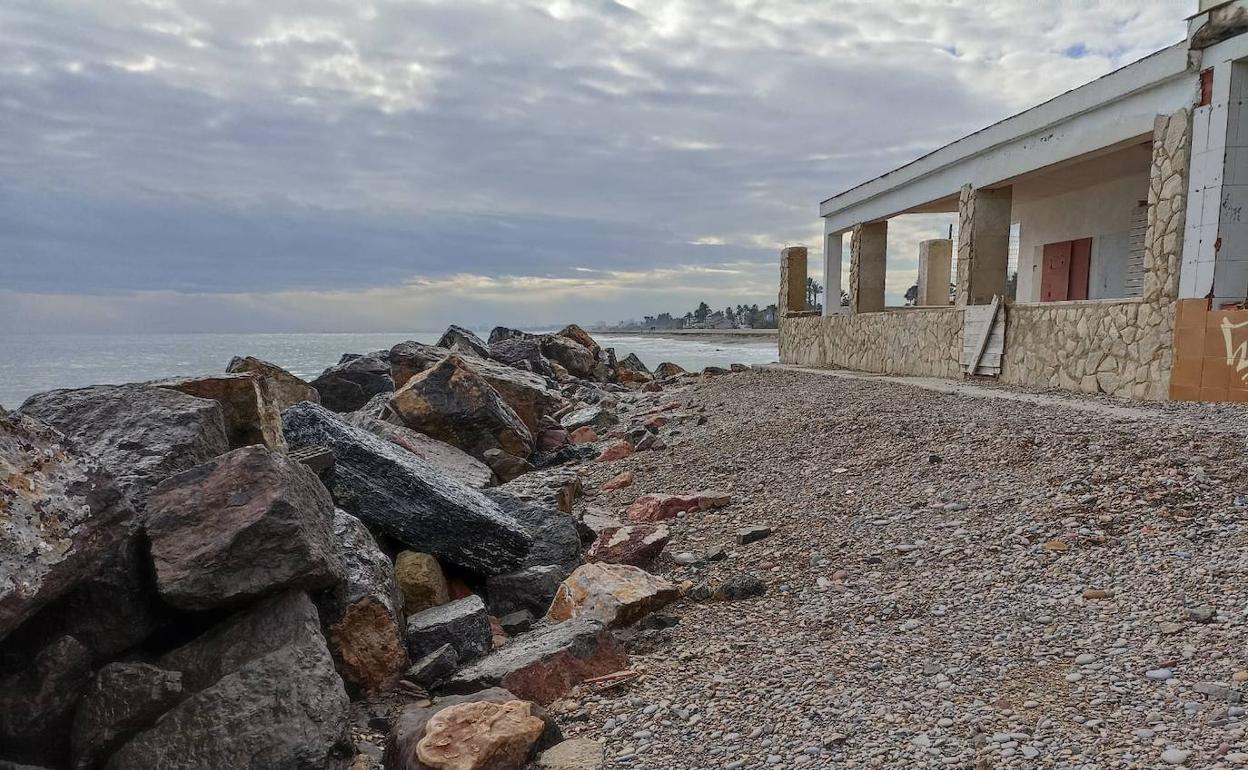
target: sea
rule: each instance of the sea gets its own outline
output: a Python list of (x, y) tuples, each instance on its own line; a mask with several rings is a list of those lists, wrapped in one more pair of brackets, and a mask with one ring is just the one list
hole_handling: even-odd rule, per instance
[[(407, 339), (433, 344), (441, 336), (436, 332), (250, 334), (114, 334), (24, 335), (0, 334), (0, 405), (14, 409), (32, 394), (52, 389), (146, 381), (155, 379), (223, 372), (233, 356), (254, 356), (280, 366), (305, 379), (313, 379), (345, 353), (365, 353), (385, 349)], [(778, 360), (775, 337), (713, 337), (592, 334), (602, 347), (613, 347), (620, 359), (634, 352), (650, 369), (667, 360), (691, 370), (737, 362), (754, 365)]]

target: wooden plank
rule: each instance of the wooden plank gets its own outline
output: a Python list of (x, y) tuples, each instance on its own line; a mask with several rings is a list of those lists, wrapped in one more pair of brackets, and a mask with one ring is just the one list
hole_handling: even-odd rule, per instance
[(993, 325), (1000, 308), (1000, 295), (994, 295), (990, 308), (986, 315), (989, 320), (986, 332), (980, 334), (973, 353), (965, 370), (968, 373), (973, 374), (977, 371), (990, 337)]

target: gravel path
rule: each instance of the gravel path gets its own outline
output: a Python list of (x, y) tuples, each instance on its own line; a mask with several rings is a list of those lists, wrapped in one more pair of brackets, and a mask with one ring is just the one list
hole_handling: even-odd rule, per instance
[[(757, 575), (769, 586), (765, 597), (734, 602), (680, 603), (669, 609), (676, 626), (639, 632), (630, 650), (641, 679), (603, 693), (580, 692), (554, 706), (567, 735), (603, 738), (611, 768), (953, 767), (1153, 768), (1248, 766), (1241, 688), (1247, 679), (1248, 483), (1243, 462), (1248, 410), (1228, 405), (1142, 405), (1149, 418), (1132, 420), (1022, 402), (933, 392), (894, 383), (767, 371), (719, 377), (693, 385), (677, 397), (705, 410), (707, 424), (677, 423), (665, 449), (590, 467), (593, 488), (622, 470), (635, 470), (638, 483), (590, 502), (618, 513), (640, 493), (728, 489), (735, 499), (725, 510), (688, 514), (676, 521), (668, 553), (654, 569), (674, 580), (716, 583), (741, 572)], [(728, 543), (728, 559), (681, 566), (671, 556), (704, 551)], [(736, 531), (754, 524), (770, 525), (775, 534), (748, 545), (736, 545)]]

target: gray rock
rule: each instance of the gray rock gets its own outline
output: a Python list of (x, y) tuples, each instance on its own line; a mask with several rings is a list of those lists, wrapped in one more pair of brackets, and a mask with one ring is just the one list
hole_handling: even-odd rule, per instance
[(770, 527), (758, 525), (754, 525), (739, 529), (737, 533), (737, 543), (740, 545), (747, 545), (765, 539), (773, 533)]
[(100, 461), (78, 455), (64, 437), (32, 417), (16, 414), (0, 415), (0, 478), (5, 479), (0, 498), (4, 524), (0, 529), (0, 639), (4, 639), (38, 610), (70, 590), (74, 584), (95, 572), (105, 555), (122, 544), (136, 516), (129, 501)]
[(381, 550), (365, 525), (358, 519), (339, 509), (333, 513), (333, 532), (342, 565), (341, 577), (332, 587), (320, 593), (316, 600), (331, 654), (349, 690), (369, 695), (376, 694), (396, 682), (407, 666), (408, 658), (403, 636), (402, 605), (395, 579), (393, 562)]
[(221, 406), (216, 401), (199, 398), (164, 388), (133, 385), (103, 385), (71, 390), (56, 390), (31, 396), (18, 410), (43, 421), (65, 434), (79, 451), (92, 455), (115, 476), (120, 486), (140, 508), (149, 490), (166, 478), (228, 451), (229, 444)]
[(503, 510), (518, 520), (532, 539), (533, 544), (521, 566), (557, 565), (569, 572), (582, 562), (581, 539), (574, 517), (548, 505), (513, 497), (500, 491), (487, 490), (487, 496)]
[(491, 485), (494, 480), (494, 473), (486, 464), (455, 447), (414, 430), (382, 420), (361, 410), (343, 416), (345, 421), (399, 446), (412, 453), (445, 474), (472, 488), (481, 489)]
[(541, 342), (535, 335), (524, 337), (513, 337), (490, 342), (489, 347), (490, 357), (499, 362), (524, 371), (529, 371), (544, 377), (554, 377), (554, 371), (548, 359), (543, 355)]
[(563, 580), (568, 576), (569, 570), (557, 565), (541, 565), (526, 568), (516, 572), (490, 577), (485, 584), (491, 614), (500, 617), (518, 611), (527, 611), (538, 617), (545, 615), (555, 594)]
[(320, 393), (320, 402), (327, 409), (338, 412), (349, 412), (362, 408), (375, 395), (394, 391), (395, 387), (392, 377), (387, 353), (385, 358), (377, 356), (360, 356), (328, 368), (310, 384)]
[(574, 377), (590, 379), (594, 378), (597, 361), (594, 352), (579, 343), (560, 335), (544, 335), (541, 339), (541, 346), (542, 354), (548, 359), (557, 363), (565, 369)]
[(152, 491), (146, 524), (159, 593), (172, 606), (187, 610), (201, 610), (238, 605), (286, 589), (319, 589), (334, 583), (343, 568), (332, 534), (333, 502), (316, 475), (299, 463), (258, 445), (238, 449), (171, 478)]
[(586, 619), (574, 619), (551, 625), (543, 625), (516, 639), (478, 662), (460, 670), (443, 686), (446, 691), (457, 693), (473, 692), (485, 687), (504, 686), (521, 698), (545, 705), (553, 702), (585, 679), (613, 672), (627, 667), (627, 656), (609, 630), (600, 623)]
[(457, 325), (450, 325), (436, 344), (439, 347), (450, 349), (456, 352), (466, 353), (484, 358), (489, 356), (489, 346), (472, 331)]
[(588, 406), (573, 411), (563, 416), (560, 421), (563, 428), (569, 431), (573, 431), (579, 428), (588, 426), (592, 427), (601, 434), (619, 423), (619, 419), (613, 411), (600, 406)]
[(509, 454), (500, 449), (494, 448), (485, 450), (482, 454), (482, 459), (497, 478), (503, 482), (508, 482), (532, 471), (533, 467), (526, 459)]
[(90, 678), (92, 661), (90, 650), (73, 637), (66, 636), (53, 641), (35, 655), (32, 664), (0, 680), (0, 746), (11, 757), (25, 761), (58, 765), (64, 762), (69, 749), (65, 737), (69, 733), (75, 709)]
[(434, 554), (441, 561), (480, 575), (501, 574), (521, 566), (533, 542), (523, 525), (476, 489), (469, 488), (408, 451), (346, 423), (321, 407), (304, 402), (289, 409), (282, 415), (287, 439), (292, 448), (320, 445), (333, 449), (336, 461), (331, 487), (334, 500), (347, 512), (411, 548)]
[(498, 618), (499, 624), (509, 636), (514, 636), (531, 630), (536, 622), (534, 614), (527, 610), (518, 610), (504, 615)]
[(740, 574), (731, 577), (722, 583), (714, 590), (712, 598), (719, 600), (741, 600), (761, 596), (766, 593), (766, 584), (756, 576), (747, 574)]
[(391, 348), (388, 355), (392, 377), (396, 389), (400, 388), (413, 376), (435, 365), (452, 352), (448, 348), (429, 345), (410, 340), (398, 344)]
[(252, 373), (267, 381), (269, 392), (279, 412), (295, 404), (305, 401), (320, 403), (319, 393), (309, 383), (274, 364), (251, 356), (232, 358), (227, 367), (227, 373)]
[(99, 766), (124, 743), (139, 732), (146, 729), (182, 698), (181, 673), (168, 671), (147, 664), (118, 662), (107, 665), (96, 673), (75, 714), (70, 742), (74, 769), (88, 770)]
[(413, 659), (419, 659), (447, 644), (452, 646), (460, 662), (472, 661), (485, 655), (492, 648), (492, 629), (485, 607), (480, 597), (474, 595), (416, 613), (407, 619), (407, 642), (410, 655)]
[(448, 643), (427, 654), (412, 664), (405, 674), (405, 678), (428, 690), (432, 689), (454, 673), (459, 663), (458, 655), (453, 645)]
[(513, 339), (540, 339), (541, 335), (507, 327), (497, 326), (492, 329), (487, 341), (491, 345), (504, 340)]
[(108, 761), (109, 770), (141, 770), (176, 767), (191, 770), (216, 770), (220, 768), (344, 768), (351, 753), (349, 738), (349, 700), (321, 635), (316, 609), (305, 594), (294, 592), (272, 597), (233, 617), (201, 637), (161, 658), (160, 667), (182, 673), (183, 689), (192, 694), (161, 717), (152, 727), (131, 739)]

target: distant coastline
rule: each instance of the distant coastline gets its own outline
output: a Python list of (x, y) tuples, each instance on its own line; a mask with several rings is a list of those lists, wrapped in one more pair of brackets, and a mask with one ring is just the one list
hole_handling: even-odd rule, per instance
[(778, 329), (665, 329), (643, 330), (639, 329), (629, 330), (596, 329), (591, 333), (608, 336), (643, 336), (677, 338), (695, 336), (707, 341), (744, 342), (753, 341), (749, 338), (760, 339), (775, 339), (778, 334)]

